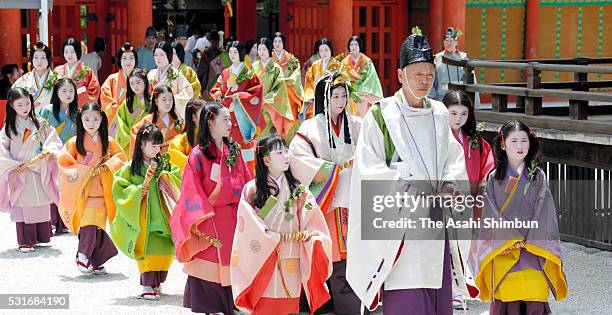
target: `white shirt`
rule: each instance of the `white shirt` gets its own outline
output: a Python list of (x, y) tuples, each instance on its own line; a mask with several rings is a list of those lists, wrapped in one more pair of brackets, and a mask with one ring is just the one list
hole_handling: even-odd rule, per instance
[(197, 50), (203, 51), (209, 48), (211, 45), (210, 41), (204, 36), (200, 38), (195, 42), (194, 50), (195, 49), (199, 49)]

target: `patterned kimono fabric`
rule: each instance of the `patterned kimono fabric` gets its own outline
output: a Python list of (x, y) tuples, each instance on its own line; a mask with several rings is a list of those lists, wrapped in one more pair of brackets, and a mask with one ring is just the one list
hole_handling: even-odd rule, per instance
[(96, 76), (91, 68), (79, 61), (76, 64), (73, 69), (67, 64), (60, 65), (54, 69), (60, 78), (64, 77), (73, 79), (77, 87), (78, 101), (79, 105), (82, 106), (88, 102), (92, 102), (97, 103), (100, 95), (100, 85)]
[(172, 235), (178, 259), (184, 266), (183, 271), (188, 274), (183, 305), (195, 312), (203, 312), (207, 313), (222, 312), (226, 314), (232, 314), (235, 308), (230, 285), (230, 260), (235, 228), (237, 223), (236, 213), (242, 189), (252, 176), (240, 153), (236, 152), (236, 165), (228, 166), (227, 157), (231, 153), (225, 144), (222, 152), (212, 143), (209, 148), (217, 157), (213, 160), (209, 160), (197, 145), (192, 149), (185, 167), (181, 197), (172, 215), (171, 221)]
[[(59, 120), (54, 117), (53, 110), (53, 104), (48, 104), (40, 108), (39, 116), (43, 118), (53, 127), (54, 127), (62, 142), (65, 143), (76, 134), (76, 125), (74, 120), (69, 117), (68, 113), (60, 109), (59, 114)], [(54, 203), (50, 205), (51, 219), (51, 223), (52, 227), (55, 227), (55, 234), (61, 234), (68, 229), (64, 222), (59, 214), (57, 205)]]
[(134, 101), (132, 107), (132, 111), (131, 113), (125, 99), (121, 104), (115, 117), (115, 121), (111, 124), (116, 126), (116, 132), (115, 139), (126, 155), (131, 157), (132, 153), (130, 146), (131, 132), (131, 128), (142, 120), (148, 114), (150, 106), (148, 101), (143, 102), (139, 97), (134, 97)]
[(255, 145), (260, 132), (265, 128), (265, 121), (262, 114), (263, 100), (263, 87), (258, 77), (249, 69), (243, 64), (238, 73), (232, 72), (233, 66), (224, 70), (216, 83), (210, 91), (211, 96), (214, 98), (220, 94), (221, 103), (229, 109), (232, 123), (232, 128), (230, 134), (231, 138), (241, 146), (243, 158), (253, 173), (255, 164), (255, 157), (254, 153)]
[(349, 202), (348, 198), (352, 168), (346, 163), (353, 158), (362, 120), (357, 117), (351, 117), (351, 144), (345, 143), (345, 133), (344, 114), (339, 115), (339, 126), (331, 122), (332, 135), (336, 148), (332, 148), (328, 136), (327, 128), (328, 124), (324, 113), (318, 113), (314, 117), (303, 122), (289, 148), (289, 154), (292, 172), (301, 183), (309, 186), (309, 190), (314, 194), (324, 216), (331, 236), (332, 244), (333, 272), (330, 279), (331, 294), (334, 304), (335, 312), (345, 314), (359, 314), (361, 303), (347, 282), (345, 276), (346, 267)]
[(267, 124), (261, 135), (262, 137), (270, 134), (271, 128), (275, 128), (277, 134), (283, 137), (285, 137), (293, 126), (295, 121), (284, 80), (282, 68), (271, 59), (270, 58), (265, 66), (261, 60), (256, 61), (253, 65), (253, 69), (260, 81), (263, 87), (263, 96), (264, 118)]
[[(502, 228), (482, 224), (476, 242), (476, 253), (470, 257), (470, 262), (476, 275), (476, 284), (480, 290), (480, 300), (492, 302), (489, 314), (549, 314), (548, 296), (551, 291), (556, 300), (562, 300), (566, 298), (568, 290), (566, 277), (563, 270), (556, 209), (544, 172), (539, 168), (532, 172), (522, 165), (517, 171), (508, 166), (505, 178), (501, 181), (494, 178), (494, 170), (487, 183), (487, 192), (482, 219), (497, 222), (506, 221), (537, 222), (539, 227), (514, 227)], [(525, 242), (523, 248), (513, 245), (521, 241)]]
[[(117, 254), (117, 250), (105, 230), (107, 222), (112, 223), (116, 212), (115, 204), (112, 198), (112, 190), (113, 174), (126, 162), (126, 157), (117, 143), (110, 136), (107, 155), (102, 157), (102, 142), (97, 135), (93, 137), (86, 133), (83, 140), (84, 147), (88, 154), (84, 157), (77, 152), (76, 137), (71, 138), (65, 145), (62, 155), (58, 158), (58, 164), (60, 171), (60, 198), (59, 207), (62, 218), (74, 234), (79, 236), (78, 252), (88, 257), (95, 270)], [(106, 167), (102, 172), (98, 171), (99, 167)]]
[(178, 70), (187, 80), (190, 84), (192, 88), (193, 92), (193, 97), (196, 98), (200, 98), (201, 94), (201, 91), (202, 87), (200, 82), (194, 69), (190, 67), (187, 64), (183, 63), (179, 66)]
[[(171, 171), (162, 171), (158, 177), (146, 175), (149, 165), (143, 165), (141, 172), (143, 176), (131, 174), (131, 160), (114, 174), (112, 195), (117, 209), (115, 217), (111, 225), (110, 234), (117, 247), (128, 257), (137, 261), (141, 285), (156, 288), (166, 280), (167, 273), (174, 257), (174, 248), (170, 230), (169, 219), (180, 193), (179, 188), (181, 184), (179, 169), (171, 164)], [(149, 183), (147, 196), (142, 196), (143, 185)]]
[[(373, 95), (382, 100), (383, 96), (382, 87), (375, 68), (371, 59), (362, 53), (361, 52), (357, 60), (353, 59), (351, 55), (345, 57), (341, 63), (349, 69), (348, 74), (351, 79), (352, 87), (356, 93), (357, 92)], [(363, 117), (372, 104), (370, 104), (364, 101), (356, 101), (360, 99), (357, 95), (350, 98), (351, 106), (351, 114)]]
[(183, 74), (178, 70), (169, 65), (167, 69), (163, 70), (157, 68), (149, 71), (147, 75), (152, 89), (153, 89), (159, 85), (167, 85), (171, 87), (175, 101), (175, 110), (178, 116), (182, 119), (184, 118), (185, 107), (187, 103), (194, 95), (194, 91), (191, 84)]
[[(279, 180), (273, 179), (279, 189), (277, 196), (270, 196), (261, 210), (251, 203), (257, 189), (254, 179), (244, 187), (238, 210), (238, 224), (235, 232), (230, 270), (233, 290), (236, 306), (253, 314), (292, 314), (300, 312), (300, 297), (303, 288), (311, 310), (316, 310), (330, 298), (325, 282), (331, 274), (331, 241), (325, 220), (314, 197), (308, 190), (295, 197), (291, 193), (287, 180), (283, 174)], [(305, 241), (298, 236), (302, 233), (315, 233), (319, 234)], [(285, 206), (288, 201), (293, 203), (290, 207)], [(286, 238), (293, 235), (294, 239)]]
[[(44, 152), (59, 154), (63, 144), (54, 129), (43, 119), (39, 118), (40, 128), (37, 128), (31, 118), (17, 117), (16, 123), (17, 134), (11, 134), (10, 138), (5, 134), (6, 125), (0, 132), (0, 211), (10, 211), (11, 221), (16, 223), (17, 241), (20, 246), (32, 246), (38, 243), (49, 243), (51, 234), (50, 215), (49, 208), (51, 203), (57, 203), (59, 196), (57, 183), (58, 177), (57, 162), (51, 155), (43, 158), (39, 155)], [(25, 163), (29, 165), (21, 174), (13, 171)]]
[(33, 97), (35, 106), (35, 110), (38, 111), (41, 107), (50, 103), (52, 95), (53, 87), (57, 74), (50, 69), (46, 69), (48, 70), (41, 76), (38, 75), (34, 69), (22, 76), (13, 84), (12, 88), (19, 87), (26, 89)]
[[(168, 148), (172, 140), (179, 135), (182, 128), (182, 122), (179, 120), (175, 120), (168, 114), (167, 117), (168, 121), (167, 125), (162, 118), (158, 116), (156, 123), (155, 122), (156, 126), (160, 128), (164, 137), (164, 142), (162, 145), (162, 154), (168, 151)], [(132, 126), (130, 133), (130, 143), (129, 152), (134, 152), (134, 147), (136, 139), (137, 134), (139, 129), (146, 124), (153, 124), (153, 112), (147, 115), (139, 122)]]
[(302, 108), (303, 98), (304, 90), (303, 92), (300, 64), (299, 60), (292, 54), (285, 50), (281, 56), (277, 55), (274, 51), (272, 55), (273, 60), (280, 65), (283, 71), (283, 76), (285, 85), (288, 95), (290, 104), (293, 114), (294, 120), (298, 120), (298, 115)]
[(109, 134), (111, 137), (115, 137), (117, 128), (115, 118), (121, 104), (125, 101), (127, 94), (127, 75), (122, 69), (117, 72), (112, 74), (106, 79), (101, 88), (100, 103), (107, 116), (109, 124)]
[(300, 114), (300, 120), (311, 119), (314, 115), (314, 105), (315, 89), (316, 85), (320, 78), (326, 75), (330, 71), (328, 70), (337, 69), (340, 65), (334, 58), (330, 58), (329, 62), (327, 64), (323, 64), (323, 60), (321, 59), (314, 61), (306, 73), (304, 80), (304, 91), (302, 111)]

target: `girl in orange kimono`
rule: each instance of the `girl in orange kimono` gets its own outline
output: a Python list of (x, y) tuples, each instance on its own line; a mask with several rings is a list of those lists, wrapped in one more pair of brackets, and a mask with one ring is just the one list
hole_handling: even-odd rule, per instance
[(252, 176), (244, 161), (237, 145), (230, 137), (231, 128), (230, 111), (225, 107), (214, 103), (208, 105), (202, 115), (199, 127), (201, 135), (198, 142), (189, 155), (183, 176), (182, 192), (171, 217), (170, 223), (177, 259), (184, 264), (183, 271), (188, 274), (184, 297), (183, 305), (195, 312), (234, 314), (234, 306), (230, 281), (230, 260), (236, 220), (236, 213), (242, 189)]
[(305, 76), (304, 87), (304, 94), (302, 110), (300, 114), (300, 120), (312, 118), (314, 114), (314, 107), (315, 87), (320, 78), (326, 75), (331, 71), (338, 69), (339, 64), (333, 57), (333, 48), (332, 41), (327, 38), (322, 38), (321, 40), (317, 41), (315, 49), (318, 53), (319, 59), (312, 63)]
[(183, 128), (183, 122), (178, 116), (175, 110), (175, 101), (170, 87), (166, 85), (160, 85), (155, 88), (152, 97), (152, 104), (148, 115), (144, 117), (141, 121), (135, 124), (131, 129), (130, 152), (134, 152), (134, 146), (137, 134), (141, 127), (147, 124), (154, 124), (161, 130), (164, 137), (164, 141), (162, 145), (162, 154), (167, 152), (170, 142), (177, 136), (178, 136)]
[(230, 269), (233, 294), (236, 306), (253, 314), (292, 314), (300, 312), (300, 297), (303, 289), (310, 309), (315, 311), (330, 298), (326, 282), (332, 272), (332, 245), (325, 219), (314, 197), (293, 175), (289, 167), (289, 160), (286, 143), (279, 135), (273, 135), (258, 141), (256, 178), (248, 182), (243, 190), (238, 210), (238, 223), (235, 231)]
[(224, 70), (210, 92), (212, 98), (218, 100), (230, 110), (232, 125), (231, 137), (241, 146), (243, 157), (251, 170), (254, 170), (254, 154), (255, 144), (259, 134), (265, 126), (265, 121), (262, 114), (263, 98), (263, 87), (258, 77), (244, 64), (244, 46), (238, 41), (234, 41), (229, 46), (228, 52), (232, 65)]
[(68, 38), (62, 45), (62, 52), (66, 63), (55, 68), (54, 70), (59, 76), (73, 79), (77, 87), (77, 91), (79, 104), (81, 106), (88, 102), (97, 102), (100, 94), (100, 85), (98, 80), (92, 69), (80, 61), (82, 51), (80, 42), (73, 38)]
[(303, 101), (303, 92), (301, 70), (299, 60), (292, 54), (286, 51), (285, 49), (287, 42), (285, 35), (280, 32), (276, 32), (273, 37), (273, 42), (274, 52), (272, 55), (273, 61), (277, 62), (281, 67), (283, 71), (283, 75), (285, 84), (289, 98), (290, 105), (294, 116), (294, 120), (298, 120), (298, 115), (301, 110)]
[(124, 153), (115, 141), (108, 134), (108, 122), (105, 114), (97, 103), (86, 103), (77, 116), (77, 135), (69, 140), (64, 146), (64, 150), (58, 159), (58, 165), (60, 169), (60, 198), (59, 207), (62, 218), (74, 234), (78, 235), (79, 241), (76, 262), (78, 270), (86, 274), (92, 273), (98, 275), (107, 273), (103, 264), (118, 253), (111, 239), (105, 231), (107, 221), (112, 222), (115, 215), (115, 204), (112, 197), (112, 187), (113, 173), (119, 169), (126, 160)]
[(127, 78), (138, 63), (137, 55), (134, 49), (127, 41), (118, 51), (116, 57), (117, 61), (117, 65), (121, 69), (119, 71), (111, 75), (106, 79), (101, 88), (100, 103), (107, 116), (109, 124), (109, 134), (111, 137), (115, 137), (116, 129), (116, 124), (115, 117), (120, 106), (126, 98), (127, 92)]
[(132, 126), (138, 123), (149, 113), (151, 100), (148, 81), (146, 72), (141, 69), (135, 69), (129, 74), (128, 79), (127, 95), (125, 100), (120, 105), (116, 114), (115, 119), (111, 124), (116, 126), (116, 132), (114, 138), (124, 151), (127, 156), (131, 156), (130, 146), (131, 130)]
[(183, 173), (188, 156), (193, 147), (198, 143), (198, 127), (202, 111), (206, 105), (205, 101), (198, 99), (191, 99), (187, 104), (185, 111), (185, 127), (182, 133), (171, 141), (169, 147), (170, 161), (180, 168), (181, 174)]

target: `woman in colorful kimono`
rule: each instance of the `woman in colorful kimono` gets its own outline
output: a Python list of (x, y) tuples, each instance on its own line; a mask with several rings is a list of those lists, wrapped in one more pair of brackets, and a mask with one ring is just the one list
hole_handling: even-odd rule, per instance
[(226, 107), (210, 102), (202, 113), (199, 126), (200, 134), (198, 142), (189, 155), (183, 176), (183, 182), (181, 198), (172, 214), (171, 223), (172, 233), (178, 260), (184, 264), (183, 271), (188, 274), (183, 305), (195, 312), (232, 314), (235, 309), (230, 284), (230, 261), (233, 239), (237, 221), (236, 214), (242, 189), (252, 176), (242, 157), (238, 145), (230, 139), (231, 127), (230, 112)]
[(11, 220), (16, 223), (17, 240), (19, 252), (32, 252), (36, 244), (50, 242), (51, 233), (50, 216), (49, 208), (51, 203), (56, 203), (60, 197), (57, 185), (58, 175), (56, 157), (61, 151), (62, 143), (54, 129), (46, 121), (34, 115), (34, 107), (33, 98), (24, 88), (11, 88), (7, 95), (8, 101), (6, 107), (6, 122), (0, 133), (0, 210), (10, 212)]
[(287, 41), (285, 35), (279, 31), (274, 34), (273, 41), (274, 53), (272, 56), (273, 60), (280, 65), (283, 70), (283, 77), (294, 119), (296, 121), (301, 110), (303, 101), (303, 91), (301, 74), (300, 63), (298, 59), (292, 54), (286, 51)]
[(41, 42), (37, 42), (30, 50), (31, 63), (34, 69), (22, 76), (14, 83), (12, 87), (20, 87), (26, 89), (33, 97), (36, 112), (40, 107), (50, 103), (52, 93), (54, 84), (58, 77), (57, 73), (51, 70), (51, 64), (52, 56), (50, 48)]
[[(273, 135), (262, 139), (258, 143), (256, 176), (243, 189), (238, 210), (238, 224), (235, 231), (230, 269), (233, 294), (236, 306), (253, 314), (297, 314), (300, 310), (300, 298), (303, 288), (307, 299), (310, 310), (316, 310), (330, 298), (326, 282), (332, 272), (331, 241), (326, 223), (314, 197), (293, 175), (289, 167), (289, 159), (286, 144), (280, 136)], [(253, 243), (260, 250), (254, 252)]]
[(105, 114), (97, 103), (86, 103), (77, 116), (77, 135), (69, 140), (64, 146), (64, 150), (57, 160), (60, 171), (60, 199), (59, 206), (62, 217), (73, 233), (79, 237), (79, 241), (76, 260), (77, 268), (83, 273), (92, 273), (97, 275), (106, 274), (106, 270), (103, 264), (117, 254), (117, 250), (105, 230), (107, 221), (112, 222), (114, 218), (116, 209), (112, 196), (113, 173), (117, 171), (127, 159), (118, 144), (108, 134), (108, 122)]
[(115, 137), (117, 128), (115, 118), (119, 108), (126, 98), (128, 86), (128, 77), (135, 68), (138, 63), (137, 55), (134, 48), (131, 44), (126, 42), (117, 52), (116, 58), (117, 60), (117, 65), (120, 69), (119, 71), (111, 75), (106, 79), (101, 88), (100, 102), (110, 124), (109, 129), (109, 134), (111, 137)]
[(173, 49), (170, 43), (166, 42), (159, 42), (155, 47), (154, 52), (154, 56), (157, 68), (149, 71), (148, 78), (153, 88), (165, 85), (170, 87), (175, 99), (176, 109), (176, 114), (183, 119), (185, 117), (181, 117), (184, 113), (185, 106), (189, 99), (193, 98), (194, 92), (190, 83), (180, 71), (172, 66), (173, 54), (174, 56)]
[(244, 47), (239, 41), (235, 41), (230, 44), (228, 51), (232, 64), (229, 68), (224, 69), (220, 77), (213, 87), (210, 92), (212, 98), (218, 100), (230, 110), (232, 125), (231, 137), (241, 146), (243, 158), (249, 166), (252, 172), (254, 169), (254, 153), (255, 145), (258, 135), (265, 126), (265, 121), (262, 114), (263, 98), (263, 87), (259, 79), (244, 63)]
[[(79, 110), (78, 98), (76, 91), (76, 86), (72, 79), (66, 78), (60, 78), (55, 82), (51, 99), (51, 103), (40, 108), (39, 112), (39, 116), (47, 121), (53, 127), (54, 127), (62, 142), (65, 143), (76, 134), (76, 117)], [(56, 234), (61, 234), (69, 231), (59, 214), (57, 205), (53, 203), (50, 208), (51, 214), (51, 224)]]
[(360, 117), (352, 116), (348, 111), (348, 96), (350, 95), (349, 76), (335, 72), (324, 77), (317, 83), (315, 101), (315, 116), (303, 122), (289, 148), (289, 153), (292, 171), (300, 182), (308, 186), (314, 196), (324, 216), (331, 235), (332, 248), (333, 273), (330, 279), (332, 297), (336, 313), (347, 314), (359, 314), (361, 303), (345, 280), (346, 260), (347, 256), (346, 243), (348, 228), (348, 211), (350, 182), (353, 159), (360, 129), (361, 121)]
[(371, 105), (383, 98), (383, 94), (381, 84), (375, 68), (370, 58), (363, 54), (364, 49), (364, 41), (358, 36), (352, 36), (349, 40), (347, 46), (349, 53), (342, 61), (343, 66), (348, 69), (348, 73), (351, 79), (351, 84), (355, 92), (351, 97), (351, 113), (360, 117), (364, 116)]
[(131, 156), (132, 152), (130, 149), (131, 129), (134, 125), (142, 120), (149, 112), (151, 100), (147, 76), (145, 71), (141, 69), (134, 69), (128, 76), (128, 82), (126, 99), (121, 104), (115, 117), (115, 121), (110, 125), (116, 125), (116, 132), (115, 139), (127, 156)]
[(200, 82), (194, 69), (188, 66), (185, 62), (185, 51), (183, 45), (177, 41), (172, 44), (173, 52), (172, 67), (176, 69), (185, 77), (192, 87), (193, 93), (193, 98), (199, 98), (201, 94), (201, 90), (202, 88)]
[(198, 99), (191, 99), (187, 104), (185, 112), (185, 126), (181, 134), (173, 139), (170, 143), (168, 151), (170, 155), (171, 162), (179, 167), (182, 175), (186, 164), (189, 154), (198, 141), (198, 129), (201, 113), (205, 106), (205, 101)]
[(272, 60), (272, 41), (264, 37), (259, 39), (256, 45), (260, 59), (253, 64), (253, 69), (260, 81), (263, 87), (263, 98), (264, 118), (267, 124), (261, 136), (265, 136), (272, 133), (272, 127), (276, 131), (275, 133), (285, 137), (294, 124), (294, 118), (284, 81), (283, 72), (282, 68)]
[(312, 64), (306, 73), (304, 83), (304, 93), (302, 110), (301, 114), (301, 121), (313, 117), (315, 90), (316, 85), (321, 78), (333, 71), (339, 70), (339, 62), (332, 58), (333, 54), (333, 46), (331, 40), (327, 38), (323, 38), (317, 42), (315, 49), (318, 53), (319, 59), (312, 63)]
[(119, 249), (127, 256), (137, 261), (141, 285), (143, 290), (139, 298), (150, 300), (159, 300), (161, 292), (161, 283), (165, 282), (167, 274), (174, 257), (174, 249), (169, 222), (170, 215), (178, 198), (181, 181), (178, 167), (170, 163), (168, 157), (161, 154), (161, 146), (164, 140), (161, 130), (153, 124), (146, 124), (139, 129), (136, 139), (136, 146), (132, 159), (114, 174), (112, 195), (116, 205), (117, 212), (111, 226), (111, 237)]
[(81, 106), (88, 102), (97, 102), (100, 94), (100, 85), (98, 80), (92, 69), (80, 61), (82, 51), (80, 42), (73, 38), (68, 38), (62, 45), (62, 50), (63, 56), (66, 61), (63, 65), (57, 66), (54, 70), (58, 75), (59, 77), (70, 78), (74, 81), (77, 87), (78, 101), (79, 105)]
[(177, 115), (174, 98), (170, 87), (166, 85), (160, 85), (154, 89), (152, 97), (152, 104), (150, 107), (149, 114), (145, 116), (137, 123), (132, 126), (130, 140), (130, 152), (134, 152), (136, 138), (141, 127), (147, 124), (155, 124), (161, 131), (163, 136), (162, 151), (163, 153), (167, 152), (169, 144), (176, 136), (180, 135), (183, 128), (183, 120)]
[(489, 222), (504, 223), (520, 221), (526, 224), (537, 223), (537, 227), (525, 228), (503, 228), (482, 224), (475, 242), (476, 251), (470, 261), (476, 275), (475, 279), (483, 301), (492, 301), (489, 314), (550, 314), (548, 299), (551, 290), (556, 300), (566, 299), (568, 288), (561, 258), (561, 250), (556, 210), (545, 173), (539, 168), (537, 159), (539, 147), (539, 142), (534, 132), (521, 121), (510, 121), (502, 126), (494, 144), (495, 162), (495, 169), (490, 175), (487, 182), (482, 219)]
[(258, 60), (257, 41), (253, 39), (249, 39), (251, 40), (246, 41), (245, 48), (245, 52), (246, 52), (244, 60), (247, 67), (252, 68), (253, 63)]

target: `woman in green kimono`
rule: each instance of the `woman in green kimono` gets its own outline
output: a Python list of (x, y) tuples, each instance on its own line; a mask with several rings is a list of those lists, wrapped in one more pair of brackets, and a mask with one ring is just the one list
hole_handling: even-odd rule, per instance
[(129, 152), (130, 139), (132, 126), (141, 121), (143, 117), (148, 114), (150, 105), (150, 99), (149, 86), (146, 72), (140, 69), (136, 69), (129, 74), (128, 79), (127, 97), (120, 106), (115, 119), (116, 129), (115, 139), (122, 148), (126, 155), (130, 156), (132, 152)]
[(371, 105), (383, 98), (383, 93), (380, 81), (373, 63), (371, 59), (364, 54), (364, 41), (358, 36), (351, 36), (348, 42), (347, 47), (349, 53), (342, 61), (343, 65), (350, 77), (352, 86), (355, 92), (351, 97), (351, 114), (363, 117)]
[(138, 131), (133, 158), (114, 175), (112, 194), (117, 207), (117, 211), (115, 219), (111, 225), (111, 237), (119, 249), (127, 256), (137, 261), (140, 274), (140, 283), (143, 287), (143, 291), (139, 298), (150, 300), (160, 300), (161, 285), (165, 280), (170, 266), (174, 257), (174, 248), (169, 223), (170, 214), (174, 208), (180, 192), (181, 182), (179, 168), (169, 162), (169, 156), (160, 156), (163, 134), (157, 126), (150, 124), (146, 124)]

